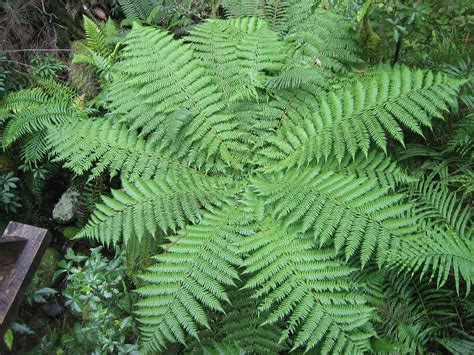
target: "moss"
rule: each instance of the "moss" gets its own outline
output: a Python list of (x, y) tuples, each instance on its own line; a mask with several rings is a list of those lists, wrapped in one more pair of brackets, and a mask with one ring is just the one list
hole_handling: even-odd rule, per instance
[(360, 33), (360, 38), (361, 46), (364, 52), (366, 59), (370, 62), (377, 62), (380, 60), (381, 48), (380, 44), (381, 40), (380, 36), (373, 30), (368, 20), (367, 14), (363, 19), (363, 24)]
[(67, 227), (62, 230), (63, 237), (69, 240), (74, 238), (79, 232), (82, 229), (78, 227)]
[(57, 269), (57, 265), (61, 258), (59, 252), (52, 248), (48, 248), (45, 253), (38, 268), (36, 272), (36, 276), (37, 276), (39, 280), (38, 285), (38, 289), (46, 287), (51, 287), (53, 284), (53, 278), (55, 273)]

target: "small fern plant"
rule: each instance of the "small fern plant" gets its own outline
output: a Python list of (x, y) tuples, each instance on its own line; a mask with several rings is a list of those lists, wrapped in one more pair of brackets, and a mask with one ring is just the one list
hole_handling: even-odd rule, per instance
[[(38, 92), (11, 94), (4, 105), (2, 139), (5, 146), (36, 131), (44, 135), (49, 155), (79, 175), (88, 173), (91, 179), (105, 173), (122, 178), (122, 187), (104, 198), (80, 235), (112, 246), (148, 243), (152, 241), (163, 248), (153, 259), (155, 263), (143, 274), (137, 311), (141, 324), (143, 350), (162, 351), (177, 341), (190, 349), (202, 346), (201, 352), (274, 353), (287, 350), (314, 351), (324, 354), (351, 354), (404, 349), (402, 333), (378, 326), (383, 309), (379, 298), (371, 296), (378, 269), (396, 269), (406, 278), (429, 274), (441, 285), (454, 281), (459, 294), (468, 290), (473, 280), (473, 248), (470, 210), (462, 205), (441, 211), (458, 215), (450, 226), (412, 197), (409, 187), (416, 182), (389, 157), (389, 147), (398, 142), (403, 145), (406, 130), (422, 135), (455, 99), (462, 81), (437, 73), (400, 67), (375, 70), (364, 76), (344, 76), (338, 68), (351, 69), (335, 51), (330, 56), (336, 65), (326, 69), (314, 61), (315, 45), (289, 21), (285, 31), (278, 32), (264, 18), (248, 17), (223, 20), (210, 20), (196, 26), (188, 37), (178, 40), (164, 30), (136, 24), (128, 34), (106, 90), (107, 115), (93, 118), (68, 95), (57, 95), (48, 101), (41, 99), (33, 109), (56, 112), (56, 105), (71, 107), (57, 120), (35, 117), (26, 108)], [(461, 336), (453, 330), (431, 338), (450, 345)], [(314, 17), (295, 16), (299, 27), (313, 22)], [(382, 277), (380, 294), (392, 292), (383, 288), (389, 277)], [(435, 241), (437, 246), (431, 254), (426, 247)], [(457, 233), (456, 243), (446, 235)], [(331, 74), (331, 82), (321, 79)]]

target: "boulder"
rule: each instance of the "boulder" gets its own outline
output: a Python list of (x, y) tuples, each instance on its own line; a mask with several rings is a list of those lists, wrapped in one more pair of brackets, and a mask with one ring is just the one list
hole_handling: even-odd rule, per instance
[(80, 205), (80, 195), (78, 191), (70, 187), (61, 197), (57, 204), (55, 206), (53, 210), (53, 219), (58, 223), (63, 224), (67, 224), (73, 222), (77, 217), (77, 212)]

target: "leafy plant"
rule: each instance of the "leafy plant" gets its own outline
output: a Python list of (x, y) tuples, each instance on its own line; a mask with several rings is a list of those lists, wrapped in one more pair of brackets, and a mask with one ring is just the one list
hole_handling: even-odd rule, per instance
[(121, 8), (127, 19), (125, 22), (138, 21), (144, 24), (156, 25), (179, 32), (183, 32), (188, 27), (194, 25), (193, 17), (201, 19), (206, 17), (208, 13), (215, 14), (217, 10), (217, 1), (195, 0), (186, 0), (182, 1), (170, 0), (117, 0)]
[[(456, 324), (443, 332), (424, 323), (415, 324), (423, 310), (413, 300), (416, 292), (408, 286), (398, 294), (389, 288), (399, 279), (405, 284), (418, 279), (432, 303), (431, 313), (441, 325), (446, 314), (435, 312), (448, 284), (450, 297), (461, 305), (460, 294), (469, 295), (473, 274), (472, 222), (469, 208), (452, 192), (424, 186), (424, 176), (409, 176), (390, 155), (394, 147), (419, 137), (453, 106), (463, 81), (440, 73), (398, 66), (347, 74), (358, 61), (353, 38), (344, 31), (350, 27), (339, 15), (314, 8), (314, 3), (304, 1), (275, 12), (274, 22), (268, 20), (269, 9), (277, 9), (274, 1), (249, 17), (206, 21), (194, 27), (190, 35), (178, 40), (166, 31), (135, 23), (124, 41), (124, 47), (110, 72), (110, 83), (105, 90), (107, 114), (94, 118), (70, 90), (56, 85), (53, 96), (43, 88), (12, 94), (6, 100), (3, 136), (8, 146), (27, 135), (45, 134), (45, 152), (77, 174), (95, 178), (107, 173), (120, 178), (122, 187), (107, 195), (78, 236), (92, 238), (110, 246), (162, 244), (162, 251), (152, 258), (155, 262), (142, 277), (138, 314), (144, 351), (163, 351), (172, 343), (191, 344), (192, 338), (209, 339), (202, 351), (275, 352), (283, 350), (354, 354), (381, 351), (423, 351), (432, 346), (469, 348), (468, 337)], [(92, 291), (96, 279), (86, 280), (84, 271), (65, 264), (79, 288), (72, 283), (68, 304), (78, 309), (98, 307), (100, 290)], [(396, 276), (379, 276), (377, 269), (400, 271)], [(325, 28), (325, 14), (340, 21)], [(397, 314), (410, 314), (397, 323)], [(40, 92), (48, 101), (36, 99)], [(54, 115), (60, 107), (61, 117)]]
[(76, 53), (73, 57), (72, 64), (84, 63), (90, 65), (98, 74), (102, 83), (105, 83), (108, 79), (109, 72), (111, 67), (115, 61), (121, 42), (113, 43), (117, 41), (118, 31), (113, 21), (109, 19), (101, 28), (98, 25), (88, 18), (84, 16), (84, 28), (86, 35), (86, 40), (76, 43), (80, 53)]
[(43, 55), (34, 53), (30, 59), (30, 63), (31, 67), (30, 72), (31, 75), (36, 78), (47, 79), (55, 78), (60, 72), (66, 68), (66, 66), (64, 62), (52, 56), (48, 55)]
[(0, 174), (0, 201), (4, 212), (15, 212), (21, 207), (20, 198), (16, 192), (18, 185), (19, 178), (14, 176), (14, 173), (10, 171), (6, 173)]
[(62, 291), (62, 295), (66, 300), (65, 304), (81, 321), (75, 324), (70, 334), (64, 334), (59, 338), (53, 335), (44, 337), (39, 352), (44, 351), (48, 352), (54, 349), (61, 349), (69, 354), (75, 354), (92, 353), (96, 354), (109, 353), (132, 354), (137, 353), (137, 346), (129, 342), (133, 337), (135, 329), (131, 309), (130, 297), (126, 290), (124, 276), (124, 254), (118, 254), (112, 261), (103, 256), (100, 247), (91, 249), (89, 256), (74, 253), (72, 249), (68, 249), (64, 259), (60, 262), (56, 278), (63, 274), (66, 278), (66, 288)]

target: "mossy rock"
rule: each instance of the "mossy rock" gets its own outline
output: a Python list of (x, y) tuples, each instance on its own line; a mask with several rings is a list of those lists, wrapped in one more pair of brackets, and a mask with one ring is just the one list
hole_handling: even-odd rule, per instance
[(47, 287), (51, 287), (53, 284), (53, 278), (56, 271), (58, 267), (57, 265), (61, 258), (59, 252), (52, 248), (47, 248), (47, 249), (36, 272), (36, 276), (37, 276), (39, 280), (37, 289), (39, 289)]
[(54, 207), (52, 215), (55, 221), (61, 224), (67, 224), (73, 222), (77, 217), (77, 213), (80, 203), (80, 195), (78, 191), (73, 188), (69, 188), (61, 197), (57, 204)]
[(366, 60), (373, 63), (380, 61), (381, 57), (381, 38), (372, 28), (367, 18), (365, 16), (363, 23), (360, 33), (360, 38), (361, 46), (363, 50)]

